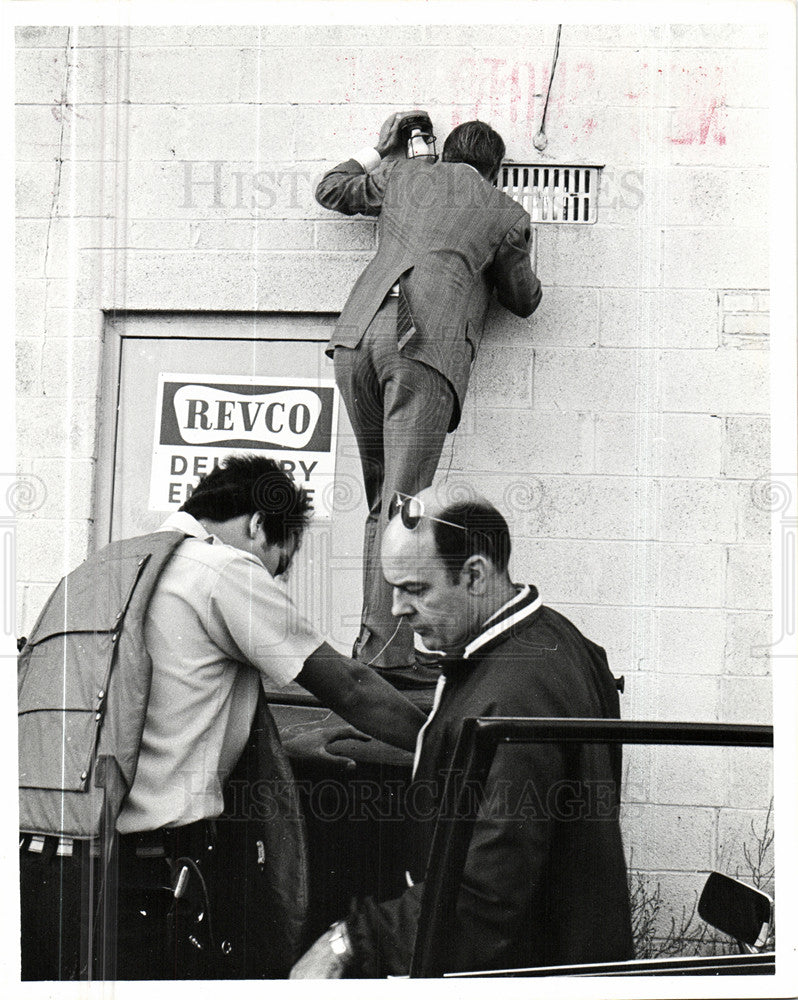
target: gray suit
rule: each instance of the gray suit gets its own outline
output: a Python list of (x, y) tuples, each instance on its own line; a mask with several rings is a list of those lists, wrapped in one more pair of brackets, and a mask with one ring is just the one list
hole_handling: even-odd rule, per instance
[[(541, 284), (531, 269), (529, 253), (530, 219), (522, 207), (493, 186), (468, 164), (399, 159), (384, 160), (377, 169), (368, 174), (357, 160), (348, 160), (329, 171), (317, 186), (316, 198), (324, 207), (347, 214), (378, 215), (379, 250), (355, 284), (342, 312), (326, 351), (335, 358), (336, 378), (358, 441), (369, 507), (364, 548), (364, 599), (363, 624), (357, 655), (380, 666), (403, 666), (413, 661), (412, 634), (406, 624), (398, 629), (390, 614), (391, 593), (382, 576), (379, 560), (381, 534), (391, 496), (396, 490), (412, 495), (432, 483), (446, 434), (457, 426), (492, 291), (503, 305), (519, 316), (530, 316), (541, 300)], [(386, 296), (398, 280), (401, 300)]]

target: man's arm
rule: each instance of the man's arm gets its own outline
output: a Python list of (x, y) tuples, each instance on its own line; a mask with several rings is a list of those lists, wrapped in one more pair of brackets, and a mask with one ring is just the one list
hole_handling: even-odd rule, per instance
[(361, 214), (374, 216), (379, 214), (390, 174), (397, 159), (401, 158), (400, 135), (402, 121), (409, 115), (416, 115), (417, 111), (398, 112), (390, 116), (383, 124), (375, 148), (367, 147), (326, 173), (319, 183), (315, 193), (316, 200), (325, 208), (348, 215)]
[(308, 657), (296, 678), (297, 682), (340, 716), (360, 730), (383, 741), (407, 750), (414, 750), (418, 732), (425, 719), (424, 714), (369, 667), (341, 655), (325, 642)]
[(529, 216), (525, 213), (523, 217), (509, 230), (500, 246), (488, 271), (489, 280), (493, 283), (499, 302), (516, 315), (527, 318), (535, 311), (542, 298), (541, 284), (531, 267), (529, 244), (531, 233)]
[(353, 157), (335, 167), (323, 176), (317, 187), (315, 194), (316, 200), (325, 208), (347, 215), (359, 214), (373, 216), (378, 215), (381, 210), (386, 186), (392, 167), (393, 161), (379, 162), (376, 168), (368, 172), (358, 158)]

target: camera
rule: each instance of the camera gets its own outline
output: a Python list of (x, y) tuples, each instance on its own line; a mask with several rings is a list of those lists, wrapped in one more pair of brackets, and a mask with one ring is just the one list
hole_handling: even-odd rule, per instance
[(403, 120), (400, 129), (400, 137), (405, 146), (407, 158), (426, 157), (432, 159), (437, 159), (435, 142), (436, 138), (434, 134), (430, 117), (425, 113), (409, 116)]

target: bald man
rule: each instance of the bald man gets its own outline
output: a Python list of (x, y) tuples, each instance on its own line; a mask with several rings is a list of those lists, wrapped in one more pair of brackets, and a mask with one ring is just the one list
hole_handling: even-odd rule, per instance
[[(348, 916), (319, 939), (294, 968), (292, 978), (381, 977), (408, 973), (435, 817), (464, 717), (507, 716), (619, 718), (618, 693), (603, 649), (586, 638), (564, 617), (542, 603), (535, 586), (513, 584), (507, 572), (511, 543), (505, 518), (485, 499), (442, 506), (430, 488), (415, 497), (399, 497), (382, 543), (382, 567), (393, 594), (393, 614), (404, 618), (429, 647), (445, 651), (433, 712), (419, 734), (407, 810), (414, 827), (408, 840), (407, 889), (400, 898), (381, 903), (368, 898), (354, 904)], [(474, 827), (450, 938), (449, 970), (462, 971), (623, 960), (633, 957), (626, 869), (618, 818), (621, 765), (620, 747), (590, 744), (574, 750), (551, 744), (500, 747), (487, 783), (485, 802)]]

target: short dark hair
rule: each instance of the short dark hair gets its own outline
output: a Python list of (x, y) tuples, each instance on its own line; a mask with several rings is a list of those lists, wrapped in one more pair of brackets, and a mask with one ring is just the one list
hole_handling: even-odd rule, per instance
[(284, 544), (292, 534), (299, 538), (309, 522), (313, 509), (312, 502), (303, 488), (294, 484), (291, 478), (273, 458), (233, 455), (201, 479), (188, 500), (179, 508), (196, 518), (205, 518), (217, 522), (223, 522), (244, 514), (259, 513), (263, 519), (263, 526), (267, 541), (271, 544)]
[(495, 177), (504, 158), (506, 149), (505, 144), (501, 136), (486, 123), (478, 120), (463, 123), (453, 129), (446, 139), (442, 150), (442, 160), (448, 162), (462, 162), (470, 164), (490, 180)]
[[(473, 555), (482, 555), (490, 561), (499, 572), (506, 572), (511, 552), (511, 543), (508, 525), (502, 514), (491, 504), (483, 500), (471, 500), (452, 504), (435, 516), (441, 520), (430, 520), (438, 556), (445, 563), (452, 582), (456, 584), (465, 561)], [(455, 525), (460, 525), (465, 530), (442, 523), (448, 521)]]

